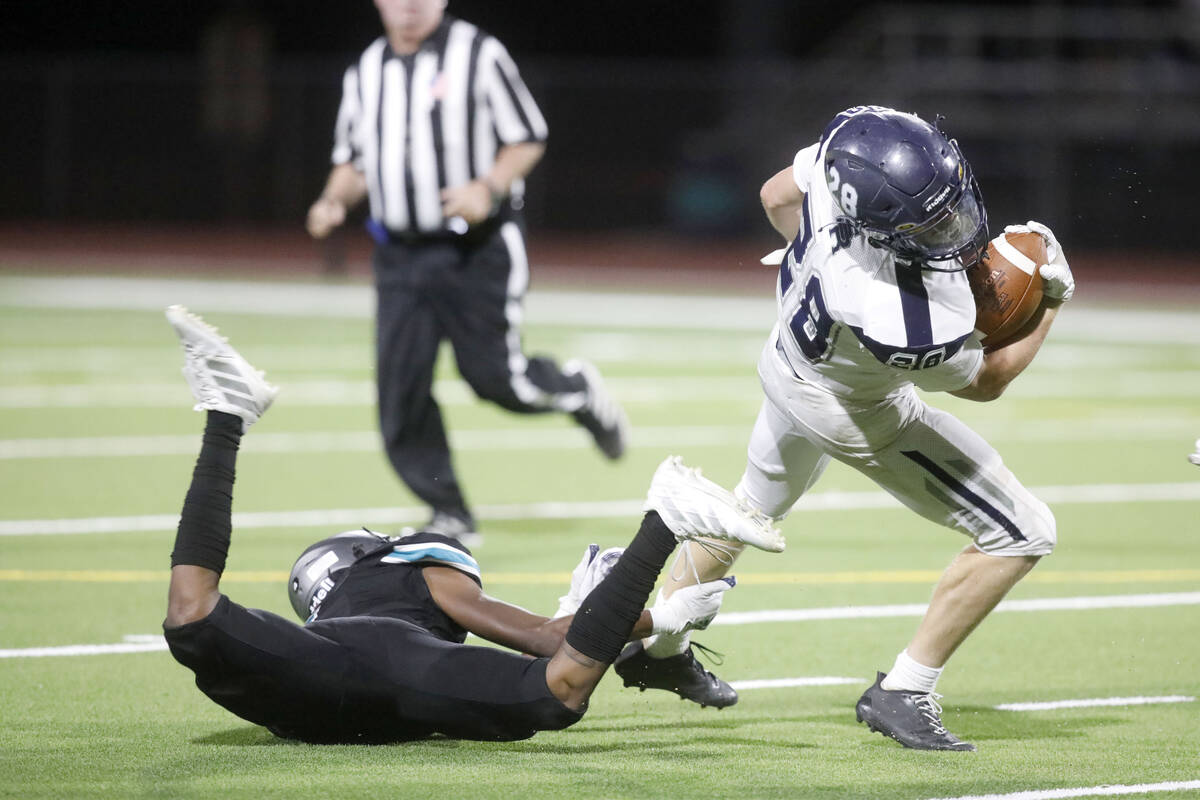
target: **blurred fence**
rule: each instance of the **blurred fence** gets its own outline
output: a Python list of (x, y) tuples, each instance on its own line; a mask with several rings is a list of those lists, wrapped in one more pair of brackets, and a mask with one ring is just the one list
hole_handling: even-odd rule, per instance
[[(551, 126), (551, 146), (529, 183), (529, 214), (532, 225), (557, 230), (664, 230), (697, 235), (739, 235), (762, 226), (756, 191), (765, 178), (788, 163), (796, 150), (814, 140), (829, 117), (850, 104), (879, 103), (946, 118), (945, 128), (959, 139), (979, 178), (994, 221), (1045, 218), (1073, 242), (1092, 246), (1189, 248), (1190, 197), (1200, 181), (1200, 43), (1195, 18), (1183, 10), (1041, 6), (1023, 10), (910, 5), (877, 6), (850, 20), (813, 55), (802, 61), (764, 55), (703, 62), (517, 59)], [(74, 56), (42, 60), (0, 60), (0, 89), (7, 101), (0, 141), (6, 159), (0, 213), (6, 219), (297, 222), (324, 182), (344, 60), (283, 58), (261, 59), (261, 80), (215, 75), (199, 57)]]

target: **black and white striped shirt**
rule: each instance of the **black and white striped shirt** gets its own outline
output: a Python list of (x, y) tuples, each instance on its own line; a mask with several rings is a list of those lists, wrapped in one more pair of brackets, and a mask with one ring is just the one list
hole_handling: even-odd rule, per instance
[[(334, 165), (352, 163), (367, 179), (371, 217), (389, 231), (418, 233), (465, 229), (462, 219), (443, 220), (439, 190), (487, 176), (499, 147), (524, 142), (544, 142), (548, 134), (546, 122), (503, 44), (471, 23), (447, 15), (414, 55), (396, 56), (384, 36), (374, 41), (345, 73), (332, 157)], [(515, 195), (523, 190), (519, 180), (511, 189)]]

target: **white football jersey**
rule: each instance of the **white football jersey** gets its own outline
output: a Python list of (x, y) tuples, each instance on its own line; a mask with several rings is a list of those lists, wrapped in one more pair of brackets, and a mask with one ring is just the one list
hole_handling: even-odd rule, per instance
[(982, 366), (982, 348), (974, 332), (975, 304), (964, 271), (950, 272), (908, 269), (888, 250), (870, 245), (866, 236), (837, 221), (841, 214), (827, 183), (822, 161), (832, 125), (822, 141), (798, 152), (793, 162), (793, 178), (805, 196), (801, 229), (784, 256), (777, 285), (779, 341), (783, 354), (797, 376), (840, 396), (862, 399), (881, 398), (911, 383), (928, 391), (951, 391), (968, 385)]

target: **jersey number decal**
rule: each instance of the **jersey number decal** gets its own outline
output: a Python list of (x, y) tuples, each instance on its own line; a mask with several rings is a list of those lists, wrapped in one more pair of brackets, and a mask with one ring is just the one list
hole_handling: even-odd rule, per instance
[(895, 351), (886, 361), (887, 365), (906, 370), (915, 370), (931, 368), (943, 362), (947, 356), (947, 348), (943, 346), (923, 353), (916, 352)]
[(838, 196), (840, 208), (845, 215), (852, 218), (857, 215), (857, 191), (853, 185), (846, 183), (841, 183), (837, 168), (830, 166), (829, 171), (828, 183), (830, 191)]
[(813, 361), (821, 360), (826, 354), (829, 348), (828, 336), (834, 322), (828, 313), (822, 293), (819, 279), (814, 274), (805, 286), (805, 293), (798, 309), (789, 322), (789, 326), (797, 343), (806, 357)]

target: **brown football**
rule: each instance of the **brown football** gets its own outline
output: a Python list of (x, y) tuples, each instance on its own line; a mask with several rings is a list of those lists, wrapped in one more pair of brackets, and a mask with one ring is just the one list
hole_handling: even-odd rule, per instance
[(989, 349), (1009, 339), (1026, 323), (1040, 305), (1043, 293), (1042, 282), (1038, 267), (1048, 262), (1045, 241), (1037, 232), (1022, 233), (1004, 233), (990, 241), (982, 258), (966, 272), (976, 305), (976, 328), (982, 335), (982, 344)]

